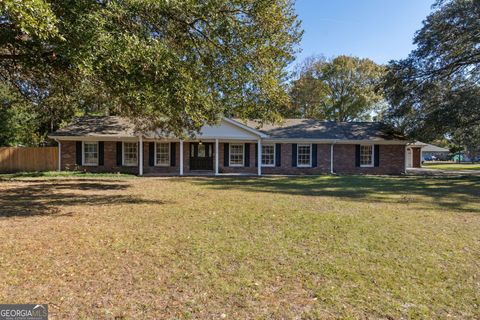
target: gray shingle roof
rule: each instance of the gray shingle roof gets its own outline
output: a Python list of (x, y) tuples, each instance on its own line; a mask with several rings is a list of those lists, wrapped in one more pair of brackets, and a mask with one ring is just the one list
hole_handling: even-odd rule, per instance
[(394, 132), (391, 128), (384, 124), (377, 122), (338, 122), (330, 121), (324, 122), (312, 119), (286, 119), (281, 124), (265, 124), (260, 127), (258, 122), (252, 121), (242, 122), (247, 125), (263, 132), (273, 139), (318, 139), (331, 140), (335, 139), (342, 140), (408, 140), (399, 133)]
[[(331, 140), (397, 140), (408, 141), (405, 137), (395, 132), (385, 125), (377, 122), (324, 122), (311, 119), (285, 119), (282, 123), (276, 124), (265, 124), (261, 127), (257, 121), (249, 121), (245, 122), (237, 119), (235, 120), (242, 123), (252, 128), (263, 132), (273, 139), (308, 139)], [(114, 116), (86, 116), (75, 119), (71, 124), (64, 128), (58, 130), (51, 136), (116, 136), (120, 137), (133, 136), (137, 133), (134, 123), (126, 118)]]
[(134, 136), (136, 132), (135, 126), (132, 122), (125, 118), (114, 116), (84, 116), (75, 119), (72, 123), (65, 127), (56, 131), (52, 136)]

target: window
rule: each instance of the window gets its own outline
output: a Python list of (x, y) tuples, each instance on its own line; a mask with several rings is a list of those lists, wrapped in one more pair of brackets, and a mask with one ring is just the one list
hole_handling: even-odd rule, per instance
[(88, 166), (94, 166), (98, 165), (98, 142), (84, 142), (83, 145), (83, 165)]
[(198, 144), (198, 157), (206, 157), (206, 146), (202, 143), (203, 144)]
[(138, 162), (138, 155), (137, 148), (138, 144), (135, 142), (124, 142), (123, 145), (123, 165), (126, 166), (136, 166)]
[(275, 166), (275, 145), (273, 144), (270, 145), (268, 144), (264, 145), (262, 145), (262, 166), (271, 167)]
[(300, 167), (310, 167), (311, 165), (311, 145), (309, 144), (299, 144), (297, 147), (297, 166)]
[(156, 150), (155, 155), (155, 165), (158, 166), (169, 166), (170, 164), (170, 143), (156, 143), (155, 146)]
[(244, 145), (242, 144), (230, 144), (229, 157), (229, 165), (232, 166), (243, 166), (244, 164)]
[(374, 157), (373, 155), (374, 149), (372, 145), (361, 145), (360, 148), (360, 166), (363, 167), (373, 167), (374, 163), (373, 162)]

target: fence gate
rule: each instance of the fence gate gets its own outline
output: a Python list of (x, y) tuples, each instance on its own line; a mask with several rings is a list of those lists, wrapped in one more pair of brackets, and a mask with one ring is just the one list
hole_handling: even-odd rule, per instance
[(53, 171), (58, 169), (58, 147), (0, 147), (0, 173), (11, 172), (34, 171)]

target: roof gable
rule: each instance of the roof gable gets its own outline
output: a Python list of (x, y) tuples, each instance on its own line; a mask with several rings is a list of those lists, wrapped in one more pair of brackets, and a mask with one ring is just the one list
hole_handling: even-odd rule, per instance
[(235, 121), (227, 118), (223, 118), (219, 124), (214, 126), (203, 126), (200, 132), (197, 136), (205, 139), (209, 138), (211, 139), (215, 138), (226, 139), (244, 139), (248, 140), (255, 139), (255, 140), (261, 137), (266, 137), (267, 135), (259, 131)]

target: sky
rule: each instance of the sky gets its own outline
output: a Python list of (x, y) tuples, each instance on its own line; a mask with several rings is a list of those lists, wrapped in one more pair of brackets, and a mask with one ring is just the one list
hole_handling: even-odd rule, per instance
[(422, 22), (430, 12), (434, 0), (296, 0), (296, 11), (302, 23), (304, 34), (300, 46), (301, 52), (297, 54), (296, 64), (307, 57), (314, 55), (323, 55), (328, 58), (343, 54), (352, 55), (364, 58), (369, 58), (380, 64), (385, 64), (389, 61), (404, 58), (415, 48), (412, 42), (415, 32), (422, 27)]

